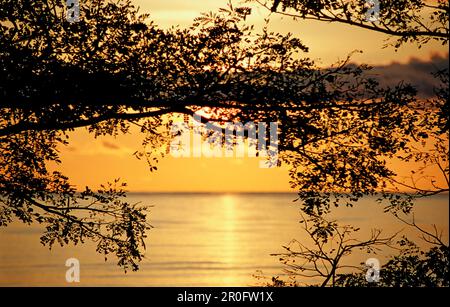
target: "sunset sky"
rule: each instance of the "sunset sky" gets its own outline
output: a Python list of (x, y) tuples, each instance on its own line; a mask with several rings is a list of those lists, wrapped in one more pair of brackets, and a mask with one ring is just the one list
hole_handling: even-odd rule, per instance
[[(259, 168), (259, 160), (255, 158), (164, 158), (158, 165), (158, 171), (151, 173), (144, 161), (140, 161), (133, 157), (132, 153), (140, 149), (143, 136), (136, 133), (118, 137), (103, 137), (96, 139), (83, 129), (79, 129), (71, 134), (71, 145), (60, 149), (63, 163), (57, 168), (71, 178), (71, 182), (81, 189), (86, 185), (93, 187), (119, 177), (127, 182), (129, 191), (154, 191), (175, 192), (185, 191), (196, 192), (200, 191), (221, 192), (254, 191), (254, 192), (289, 191), (289, 178), (286, 168), (268, 169)], [(362, 50), (363, 54), (354, 54), (353, 62), (375, 65), (389, 65), (395, 62), (407, 64), (413, 57), (427, 62), (434, 55), (448, 56), (448, 49), (437, 43), (430, 43), (419, 50), (415, 45), (405, 44), (397, 52), (391, 47), (382, 49), (388, 36), (343, 25), (311, 21), (294, 21), (272, 14), (269, 29), (276, 32), (291, 32), (300, 38), (310, 49), (308, 56), (325, 66), (344, 58), (354, 50)], [(227, 5), (227, 0), (197, 0), (193, 1), (179, 0), (152, 1), (147, 0), (135, 0), (135, 4), (140, 6), (142, 13), (150, 13), (152, 18), (160, 27), (165, 28), (176, 25), (183, 27), (189, 26), (194, 18), (202, 12), (213, 11)], [(262, 27), (264, 18), (268, 16), (268, 11), (261, 7), (256, 7), (248, 21), (255, 26), (256, 31)], [(236, 6), (239, 1), (232, 1)]]

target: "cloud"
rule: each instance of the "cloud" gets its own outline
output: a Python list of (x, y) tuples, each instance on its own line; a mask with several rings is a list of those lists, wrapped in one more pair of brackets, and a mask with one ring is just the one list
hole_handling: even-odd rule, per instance
[(416, 87), (419, 97), (424, 98), (432, 97), (434, 93), (433, 89), (440, 84), (437, 79), (433, 77), (432, 73), (436, 72), (445, 68), (449, 69), (449, 58), (448, 54), (444, 55), (434, 54), (428, 61), (415, 58), (411, 58), (407, 63), (402, 63), (394, 62), (388, 65), (380, 66), (376, 66), (370, 71), (370, 75), (375, 75), (382, 86), (395, 86), (403, 81)]
[(120, 148), (120, 147), (113, 143), (107, 142), (108, 141), (103, 141), (102, 144), (105, 148), (115, 150), (119, 150)]

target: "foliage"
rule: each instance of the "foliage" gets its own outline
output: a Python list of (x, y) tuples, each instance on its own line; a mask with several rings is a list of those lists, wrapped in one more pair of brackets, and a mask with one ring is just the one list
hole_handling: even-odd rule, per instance
[[(276, 0), (270, 1), (252, 0), (246, 2), (256, 2), (277, 13), (300, 19), (309, 19), (330, 22), (337, 22), (386, 34), (397, 39), (390, 43), (397, 48), (408, 42), (413, 42), (421, 46), (433, 40), (439, 41), (443, 44), (447, 44), (449, 35), (449, 2), (445, 0), (432, 1), (420, 0), (386, 0), (380, 1), (358, 0), (345, 1), (339, 0)], [(375, 3), (380, 5), (378, 11)]]
[(411, 246), (401, 250), (399, 254), (392, 257), (386, 264), (381, 267), (379, 282), (373, 283), (368, 283), (365, 278), (365, 273), (344, 274), (337, 277), (336, 286), (351, 287), (448, 287), (450, 278), (448, 269), (449, 257), (449, 246), (436, 246), (431, 248), (427, 251), (423, 251), (411, 242)]
[[(369, 238), (363, 240), (355, 238), (355, 234), (361, 229), (348, 225), (339, 225), (335, 220), (331, 221), (320, 215), (307, 217), (302, 216), (301, 222), (304, 230), (308, 236), (309, 241), (303, 240), (301, 242), (297, 240), (293, 240), (288, 246), (284, 246), (285, 252), (273, 255), (279, 257), (281, 262), (285, 265), (285, 272), (290, 276), (318, 280), (317, 285), (322, 287), (331, 286), (336, 286), (338, 277), (345, 271), (356, 267), (344, 260), (355, 251), (364, 251), (368, 253), (374, 253), (382, 247), (391, 245), (395, 235), (387, 237), (382, 237), (382, 231), (374, 229)], [(285, 281), (275, 278), (272, 283), (284, 284)], [(295, 280), (289, 284), (295, 285), (301, 281)], [(308, 285), (316, 285), (316, 283), (309, 283)]]
[[(325, 112), (318, 117), (319, 123), (314, 122), (311, 131), (320, 131), (312, 143), (301, 142), (303, 136), (292, 138), (296, 143), (285, 148), (287, 153), (283, 161), (290, 165), (291, 186), (299, 190), (299, 198), (302, 202), (304, 212), (308, 214), (321, 214), (329, 212), (331, 206), (347, 205), (352, 206), (364, 195), (380, 195), (378, 201), (386, 206), (386, 211), (397, 212), (397, 211), (410, 212), (415, 199), (449, 191), (448, 186), (449, 162), (448, 142), (449, 136), (447, 111), (448, 107), (448, 68), (433, 73), (440, 85), (435, 90), (435, 97), (422, 101), (415, 95), (414, 88), (407, 89), (407, 85), (401, 85), (390, 93), (385, 91), (386, 97), (382, 102), (386, 108), (377, 114), (368, 103), (359, 113), (353, 109), (341, 111)], [(308, 1), (299, 0), (258, 1), (250, 0), (246, 2), (256, 2), (274, 12), (297, 19), (313, 20), (342, 23), (372, 31), (380, 32), (399, 39), (394, 43), (395, 49), (407, 42), (414, 43), (418, 48), (434, 39), (448, 45), (448, 22), (449, 10), (448, 1), (429, 2), (425, 1), (381, 1), (380, 11), (376, 21), (367, 21), (368, 1)], [(400, 177), (385, 163), (393, 158), (406, 163), (421, 163), (419, 167), (412, 168), (409, 177)], [(359, 92), (369, 96), (371, 102), (381, 95), (371, 93), (371, 84)], [(347, 84), (334, 83), (336, 92), (346, 92)], [(353, 87), (359, 76), (350, 74), (354, 82), (350, 83)], [(426, 177), (425, 173), (434, 173), (436, 176)], [(400, 100), (402, 105), (401, 112), (397, 112)], [(395, 106), (391, 106), (391, 101), (396, 101)], [(375, 92), (380, 89), (374, 85)], [(364, 111), (370, 111), (369, 117)], [(328, 130), (328, 137), (323, 131)], [(336, 118), (347, 118), (344, 121)], [(384, 112), (392, 109), (392, 113)]]
[(0, 222), (5, 227), (15, 216), (26, 223), (43, 222), (47, 228), (42, 240), (44, 244), (80, 242), (87, 238), (98, 242), (98, 252), (117, 255), (120, 265), (135, 269), (144, 252), (143, 238), (148, 227), (145, 209), (123, 202), (123, 191), (110, 187), (95, 193), (89, 188), (79, 195), (64, 174), (47, 170), (50, 163), (60, 163), (58, 147), (69, 143), (68, 132), (84, 126), (95, 136), (129, 132), (131, 125), (138, 125), (144, 136), (144, 150), (136, 153), (136, 157), (147, 159), (153, 172), (163, 143), (167, 141), (167, 130), (172, 114), (193, 115), (198, 109), (212, 109), (212, 121), (223, 122), (224, 118), (213, 115), (227, 110), (226, 121), (279, 122), (279, 146), (281, 160), (291, 167), (291, 185), (299, 190), (305, 212), (313, 216), (328, 211), (331, 204), (349, 204), (386, 186), (395, 174), (386, 166), (386, 160), (403, 151), (408, 152), (411, 139), (420, 141), (425, 138), (420, 127), (416, 125), (420, 112), (411, 107), (416, 102), (415, 89), (405, 83), (391, 88), (384, 88), (363, 73), (371, 67), (350, 65), (348, 59), (328, 69), (321, 68), (303, 54), (309, 50), (297, 37), (270, 32), (265, 26), (260, 34), (245, 23), (250, 8), (229, 6), (216, 13), (203, 14), (187, 29), (174, 28), (161, 30), (128, 1), (88, 0), (80, 2), (80, 22), (69, 23), (65, 18), (65, 6), (59, 0), (5, 0), (0, 3), (0, 140)]
[[(366, 267), (362, 273), (336, 273), (344, 261), (323, 246), (325, 241), (318, 240), (318, 234), (323, 234), (332, 241), (336, 239), (339, 247), (344, 246), (345, 237), (338, 232), (338, 224), (324, 220), (332, 205), (344, 204), (351, 206), (364, 195), (377, 195), (379, 202), (385, 204), (385, 211), (392, 213), (398, 218), (400, 213), (410, 214), (415, 200), (449, 191), (448, 112), (448, 93), (449, 89), (448, 68), (433, 74), (441, 83), (435, 90), (435, 97), (424, 101), (412, 96), (403, 109), (404, 113), (395, 120), (384, 120), (382, 116), (369, 118), (354, 121), (372, 126), (377, 124), (388, 128), (383, 136), (378, 129), (373, 137), (365, 135), (371, 129), (357, 128), (342, 138), (334, 136), (326, 142), (316, 143), (302, 152), (302, 147), (295, 147), (286, 160), (293, 166), (290, 172), (293, 186), (299, 189), (299, 198), (302, 202), (303, 210), (312, 220), (320, 220), (304, 228), (315, 244), (316, 249), (311, 249), (298, 242), (301, 251), (292, 251), (289, 246), (281, 259), (291, 276), (320, 277), (324, 279), (322, 286), (448, 286), (448, 244), (443, 243), (437, 233), (432, 234), (412, 223), (401, 220), (426, 235), (425, 241), (433, 245), (428, 251), (421, 250), (413, 243), (405, 239), (399, 241), (402, 249), (399, 255), (392, 257), (382, 268), (381, 281), (377, 283), (368, 283), (365, 278)], [(397, 38), (386, 45), (393, 45), (396, 49), (408, 42), (415, 44), (418, 48), (432, 41), (438, 41), (445, 45), (449, 42), (449, 2), (444, 0), (432, 1), (411, 0), (401, 1), (369, 1), (275, 0), (271, 1), (249, 0), (245, 2), (256, 2), (275, 13), (299, 19), (335, 22), (386, 34), (390, 38)], [(406, 165), (414, 163), (419, 166), (410, 167), (410, 177), (398, 177), (380, 157), (400, 160)], [(271, 284), (284, 286), (294, 284), (274, 277)], [(361, 119), (360, 114), (354, 112), (350, 119)], [(332, 122), (334, 118), (325, 115), (326, 123)], [(376, 3), (380, 3), (379, 12), (373, 10)], [(353, 122), (349, 119), (346, 123), (351, 130)], [(351, 143), (344, 142), (349, 138), (353, 138)], [(380, 245), (391, 245), (390, 241)], [(399, 99), (393, 94), (393, 100)], [(395, 136), (387, 136), (390, 132)], [(344, 88), (339, 84), (338, 89)]]
[[(355, 237), (359, 229), (348, 225), (341, 225), (335, 221), (330, 221), (321, 215), (310, 218), (303, 217), (303, 229), (308, 236), (301, 242), (294, 239), (289, 245), (284, 247), (285, 252), (274, 254), (285, 266), (284, 272), (289, 278), (273, 277), (270, 282), (266, 282), (265, 286), (275, 287), (296, 286), (302, 285), (328, 287), (448, 287), (450, 282), (449, 267), (449, 245), (442, 241), (441, 235), (436, 228), (431, 232), (417, 225), (414, 220), (409, 222), (400, 218), (405, 224), (414, 228), (422, 235), (422, 239), (431, 246), (428, 250), (424, 250), (404, 236), (396, 242), (395, 238), (398, 234), (385, 237), (381, 237), (381, 230), (373, 230), (370, 237), (362, 240)], [(373, 256), (383, 249), (392, 249), (399, 250), (397, 255), (390, 256), (386, 263), (379, 268), (379, 280), (369, 282), (366, 277), (370, 265), (356, 266), (347, 259), (352, 253), (362, 251)], [(256, 276), (260, 279), (264, 276)]]

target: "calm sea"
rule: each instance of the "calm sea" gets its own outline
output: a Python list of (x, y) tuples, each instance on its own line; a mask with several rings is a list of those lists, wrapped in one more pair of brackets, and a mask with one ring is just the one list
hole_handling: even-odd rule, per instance
[[(18, 223), (0, 229), (0, 286), (66, 286), (65, 275), (67, 268), (65, 264), (66, 259), (74, 257), (80, 260), (81, 286), (240, 286), (257, 285), (260, 281), (254, 275), (274, 276), (283, 275), (283, 268), (278, 259), (270, 254), (284, 251), (282, 247), (295, 238), (304, 242), (308, 240), (299, 223), (300, 216), (298, 203), (294, 202), (295, 194), (130, 194), (129, 201), (152, 205), (149, 221), (155, 228), (150, 231), (147, 240), (147, 252), (138, 272), (125, 273), (117, 266), (112, 256), (106, 263), (103, 257), (95, 252), (95, 245), (89, 242), (81, 246), (54, 247), (51, 251), (38, 242), (42, 229), (37, 225), (28, 226)], [(343, 223), (361, 227), (358, 237), (367, 237), (372, 229), (381, 228), (388, 235), (402, 229), (414, 238), (414, 233), (390, 215), (383, 213), (383, 208), (372, 198), (364, 198), (355, 208), (338, 208), (333, 211), (336, 218)], [(448, 195), (440, 195), (418, 202), (415, 208), (416, 222), (427, 227), (432, 224), (443, 230), (444, 239), (448, 241), (449, 209)], [(371, 256), (362, 253), (350, 256), (348, 260), (355, 266)], [(382, 251), (376, 256), (383, 259), (389, 255), (389, 251)]]

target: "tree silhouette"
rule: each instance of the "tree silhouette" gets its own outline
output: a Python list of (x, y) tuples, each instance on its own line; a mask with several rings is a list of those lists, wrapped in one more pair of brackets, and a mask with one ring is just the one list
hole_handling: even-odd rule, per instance
[[(350, 226), (340, 226), (334, 222), (328, 222), (323, 215), (329, 212), (331, 204), (339, 205), (343, 198), (346, 205), (351, 205), (364, 195), (373, 194), (373, 190), (364, 185), (349, 185), (356, 188), (353, 192), (339, 179), (347, 177), (338, 172), (347, 162), (345, 149), (342, 154), (325, 155), (323, 151), (317, 152), (317, 158), (314, 162), (318, 169), (328, 167), (326, 172), (315, 172), (312, 166), (301, 172), (294, 168), (290, 174), (294, 185), (299, 188), (299, 199), (303, 201), (303, 211), (307, 213), (313, 223), (306, 226), (305, 230), (316, 244), (317, 249), (311, 250), (300, 243), (300, 251), (294, 251), (287, 247), (287, 253), (280, 256), (289, 273), (295, 276), (317, 276), (325, 278), (321, 286), (448, 286), (449, 281), (448, 266), (449, 245), (443, 242), (435, 227), (435, 233), (431, 233), (418, 226), (415, 222), (408, 222), (398, 216), (402, 213), (408, 214), (412, 211), (414, 199), (449, 192), (448, 111), (449, 84), (448, 68), (433, 73), (440, 84), (435, 90), (435, 97), (423, 100), (417, 98), (405, 108), (405, 115), (399, 122), (409, 122), (412, 126), (391, 126), (393, 132), (404, 136), (405, 145), (396, 152), (388, 151), (391, 156), (406, 162), (419, 162), (421, 166), (412, 168), (410, 178), (398, 178), (391, 169), (381, 176), (374, 178), (373, 185), (379, 193), (378, 201), (383, 202), (387, 200), (386, 211), (391, 212), (403, 222), (425, 235), (424, 240), (433, 246), (427, 251), (422, 251), (412, 242), (405, 238), (398, 242), (403, 248), (399, 255), (393, 257), (382, 267), (383, 277), (379, 283), (368, 283), (365, 278), (365, 267), (362, 273), (340, 274), (336, 272), (339, 268), (346, 267), (341, 257), (353, 249), (346, 251), (347, 242), (354, 240), (345, 238), (349, 233)], [(449, 33), (448, 23), (449, 13), (448, 1), (429, 2), (425, 1), (383, 1), (375, 19), (368, 19), (369, 1), (266, 1), (255, 1), (274, 12), (295, 18), (342, 23), (386, 34), (397, 39), (392, 45), (396, 48), (407, 42), (415, 43), (418, 48), (434, 39), (448, 45)], [(380, 174), (380, 169), (370, 168), (361, 163), (350, 166), (351, 177), (359, 178), (361, 172), (367, 171)], [(280, 286), (298, 284), (273, 278), (271, 285)], [(385, 242), (365, 241), (369, 246), (391, 245), (392, 237)], [(338, 249), (325, 250), (324, 243), (337, 241)], [(298, 168), (305, 165), (304, 161), (296, 162), (295, 151), (290, 157)], [(316, 180), (315, 191), (308, 191), (309, 184), (313, 182), (311, 178)], [(355, 137), (351, 146), (364, 147), (359, 144), (359, 138)], [(430, 178), (425, 174), (431, 171), (437, 175)], [(390, 139), (383, 136), (380, 140), (381, 144)], [(325, 234), (325, 238), (319, 241), (319, 234)], [(441, 177), (443, 183), (438, 183), (437, 176)], [(346, 147), (342, 143), (337, 148)], [(386, 154), (379, 151), (378, 156)], [(350, 194), (341, 194), (350, 190)], [(373, 119), (366, 122), (373, 124)], [(325, 175), (320, 178), (317, 174)], [(339, 231), (340, 227), (345, 231)]]
[[(292, 151), (288, 163), (294, 166), (291, 170), (292, 186), (299, 189), (299, 198), (305, 202), (305, 213), (312, 213), (312, 208), (319, 210), (328, 209), (331, 204), (338, 205), (342, 203), (351, 205), (363, 195), (372, 194), (374, 186), (378, 192), (383, 192), (380, 201), (388, 200), (387, 209), (393, 211), (402, 210), (407, 213), (412, 208), (413, 200), (419, 197), (429, 196), (449, 191), (448, 137), (448, 92), (448, 68), (433, 73), (440, 86), (435, 88), (435, 97), (425, 100), (414, 97), (405, 105), (403, 117), (391, 122), (391, 132), (402, 135), (402, 147), (393, 153), (386, 134), (368, 144), (371, 147), (385, 144), (388, 149), (385, 154), (382, 150), (376, 153), (378, 162), (382, 156), (395, 157), (405, 162), (422, 162), (422, 166), (412, 170), (409, 178), (400, 178), (390, 169), (384, 169), (377, 163), (369, 164), (370, 160), (358, 161), (358, 157), (366, 157), (371, 155), (364, 151), (364, 145), (360, 143), (360, 138), (355, 134), (352, 144), (346, 144), (360, 148), (361, 152), (353, 161), (347, 158), (346, 145), (334, 139), (328, 144), (323, 144), (324, 150), (307, 150), (316, 155), (314, 160), (300, 158), (297, 150)], [(435, 39), (446, 45), (449, 39), (448, 25), (449, 11), (448, 1), (429, 2), (425, 1), (382, 1), (376, 20), (367, 20), (367, 13), (370, 8), (369, 1), (302, 1), (270, 1), (250, 0), (246, 2), (255, 2), (278, 14), (286, 15), (296, 19), (300, 19), (342, 23), (372, 31), (385, 33), (389, 37), (396, 37), (397, 41), (393, 44), (396, 49), (408, 41), (419, 47)], [(384, 171), (381, 176), (371, 177), (372, 181), (363, 182), (359, 185), (353, 182), (346, 186), (347, 178), (367, 178), (360, 173), (366, 172), (380, 174)], [(425, 173), (431, 169), (436, 173), (435, 177), (425, 178)], [(312, 166), (303, 171), (298, 170), (308, 163)], [(390, 125), (382, 120), (375, 119), (381, 125)], [(374, 123), (374, 118), (364, 121), (370, 125)], [(315, 191), (311, 192), (309, 188), (314, 181)], [(414, 194), (401, 192), (406, 189), (411, 190)], [(328, 192), (339, 190), (348, 194)], [(343, 171), (351, 172), (350, 176), (342, 173)], [(438, 184), (437, 176), (444, 184)], [(317, 173), (317, 169), (328, 169)]]
[[(286, 280), (275, 277), (265, 286), (275, 286), (280, 287), (301, 285), (327, 287), (441, 287), (449, 285), (449, 272), (448, 267), (450, 250), (447, 244), (443, 242), (442, 237), (436, 226), (430, 231), (416, 224), (415, 220), (409, 221), (397, 216), (402, 223), (418, 231), (421, 235), (421, 239), (431, 246), (426, 252), (404, 236), (396, 240), (400, 233), (382, 237), (382, 230), (373, 229), (370, 236), (366, 239), (361, 239), (356, 236), (360, 228), (356, 228), (350, 225), (342, 225), (334, 220), (329, 220), (322, 216), (302, 216), (303, 229), (307, 235), (302, 241), (292, 240), (288, 245), (284, 246), (285, 252), (272, 255), (278, 257), (285, 267), (284, 271), (291, 278)], [(347, 258), (355, 252), (363, 252), (376, 254), (384, 249), (393, 249), (399, 251), (398, 255), (391, 256), (386, 263), (378, 268), (374, 268), (363, 263), (359, 267)], [(378, 269), (376, 281), (367, 279), (369, 269)]]
[(369, 286), (382, 287), (448, 287), (450, 282), (449, 267), (449, 259), (450, 251), (449, 246), (442, 241), (442, 235), (434, 224), (431, 232), (417, 225), (413, 217), (411, 222), (398, 217), (402, 222), (418, 231), (421, 235), (422, 240), (431, 245), (431, 249), (424, 251), (413, 242), (404, 237), (399, 240), (400, 254), (393, 256), (381, 267), (380, 280), (376, 283), (368, 283), (365, 277), (367, 267), (363, 268), (362, 272), (342, 274), (337, 277), (336, 282), (336, 286), (355, 287)]
[(153, 162), (171, 122), (171, 114), (191, 115), (203, 108), (211, 108), (211, 120), (220, 126), (225, 120), (219, 113), (225, 113), (227, 121), (278, 122), (280, 159), (291, 166), (292, 185), (299, 188), (307, 213), (320, 213), (329, 207), (331, 197), (336, 204), (344, 191), (348, 202), (374, 192), (394, 174), (386, 165), (386, 160), (407, 147), (409, 139), (422, 139), (420, 127), (415, 124), (420, 113), (409, 106), (416, 101), (414, 88), (404, 83), (392, 88), (382, 88), (364, 73), (370, 67), (350, 65), (348, 59), (324, 70), (308, 58), (299, 56), (309, 50), (296, 37), (269, 32), (266, 26), (259, 35), (245, 21), (251, 9), (230, 5), (216, 13), (203, 14), (187, 29), (174, 28), (161, 30), (128, 1), (87, 0), (80, 2), (80, 17), (78, 22), (67, 22), (63, 3), (57, 0), (19, 1), (6, 0), (0, 3), (0, 173), (0, 225), (5, 226), (15, 218), (29, 224), (39, 222), (46, 226), (41, 242), (50, 245), (83, 242), (86, 238), (97, 242), (97, 251), (106, 255), (113, 254), (118, 257), (120, 266), (136, 270), (144, 252), (145, 233), (151, 227), (146, 220), (147, 208), (125, 202), (123, 185), (117, 180), (95, 192), (89, 187), (79, 194), (62, 173), (48, 170), (49, 163), (60, 163), (58, 147), (69, 143), (68, 132), (80, 127), (86, 127), (95, 135), (127, 133), (132, 125), (137, 125), (146, 136), (144, 143), (146, 150), (136, 155)]
[(407, 42), (415, 42), (420, 46), (432, 40), (440, 41), (444, 44), (448, 44), (449, 30), (448, 26), (450, 9), (448, 1), (444, 0), (433, 1), (413, 0), (400, 1), (392, 0), (377, 1), (373, 0), (353, 0), (349, 1), (333, 0), (276, 0), (272, 1), (254, 0), (249, 0), (246, 2), (256, 2), (277, 13), (296, 18), (341, 23), (382, 33), (398, 39), (392, 44), (397, 48)]
[[(356, 251), (363, 250), (367, 252), (373, 252), (378, 250), (382, 247), (393, 245), (396, 234), (388, 237), (382, 237), (382, 230), (374, 229), (369, 238), (364, 240), (356, 239), (353, 235), (361, 229), (348, 225), (340, 225), (335, 221), (330, 221), (319, 215), (314, 215), (307, 218), (303, 216), (301, 221), (304, 230), (312, 243), (303, 241), (293, 240), (288, 246), (284, 246), (285, 252), (272, 255), (279, 257), (281, 262), (286, 266), (285, 271), (291, 276), (307, 278), (317, 278), (321, 281), (316, 285), (323, 287), (331, 286), (334, 287), (341, 278), (343, 270), (359, 268), (345, 261), (347, 257)], [(274, 281), (284, 282), (277, 279)]]

